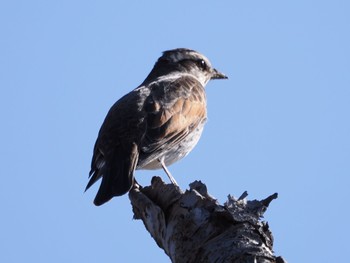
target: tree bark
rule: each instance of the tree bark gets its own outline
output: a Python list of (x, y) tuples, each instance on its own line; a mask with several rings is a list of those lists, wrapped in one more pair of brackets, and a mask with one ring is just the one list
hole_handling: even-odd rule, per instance
[(246, 201), (247, 192), (243, 193), (241, 197), (237, 199), (229, 195), (227, 200), (222, 206), (208, 193), (205, 185), (198, 180), (190, 184), (190, 189), (183, 192), (176, 186), (172, 184), (166, 184), (158, 177), (153, 177), (151, 186), (143, 187), (136, 185), (129, 193), (135, 219), (141, 219), (145, 226), (160, 248), (162, 248), (174, 263), (215, 262), (276, 263), (287, 262), (281, 257), (276, 257), (273, 253), (273, 236), (269, 229), (268, 223), (260, 220), (272, 200), (278, 198), (276, 193), (260, 201), (256, 200)]

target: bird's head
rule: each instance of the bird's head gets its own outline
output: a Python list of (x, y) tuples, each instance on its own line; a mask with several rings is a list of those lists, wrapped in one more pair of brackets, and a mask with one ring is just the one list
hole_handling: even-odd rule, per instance
[(162, 56), (159, 58), (151, 72), (147, 78), (148, 80), (172, 74), (189, 74), (196, 78), (204, 87), (210, 79), (227, 79), (227, 76), (212, 67), (210, 61), (203, 55), (196, 51), (184, 48), (179, 48), (171, 50), (164, 51)]

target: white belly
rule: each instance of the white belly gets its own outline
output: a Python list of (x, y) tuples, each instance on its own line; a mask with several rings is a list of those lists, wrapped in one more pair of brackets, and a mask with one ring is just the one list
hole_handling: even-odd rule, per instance
[(164, 159), (165, 165), (168, 166), (176, 162), (184, 157), (195, 147), (199, 140), (201, 136), (204, 127), (205, 121), (205, 119), (196, 129), (189, 134), (178, 144), (174, 147), (170, 149), (169, 149), (152, 160), (146, 164), (144, 163), (140, 168), (139, 164), (136, 169), (143, 169), (150, 170), (161, 169), (162, 167), (159, 161), (159, 159)]

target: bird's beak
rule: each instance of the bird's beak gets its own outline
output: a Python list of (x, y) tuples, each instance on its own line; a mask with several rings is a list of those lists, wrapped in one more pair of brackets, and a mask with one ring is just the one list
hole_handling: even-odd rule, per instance
[(211, 79), (228, 79), (228, 77), (224, 74), (215, 69), (213, 69)]

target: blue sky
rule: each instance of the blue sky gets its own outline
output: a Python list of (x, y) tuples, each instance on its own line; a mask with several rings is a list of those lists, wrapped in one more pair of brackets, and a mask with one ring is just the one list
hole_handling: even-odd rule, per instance
[[(2, 181), (0, 185), (1, 211), (0, 262), (169, 262), (167, 256), (155, 244), (141, 222), (132, 220), (131, 206), (127, 196), (116, 198), (100, 208), (92, 205), (97, 186), (83, 194), (87, 181), (93, 146), (100, 126), (110, 106), (120, 97), (140, 84), (149, 72), (162, 51), (178, 47), (192, 48), (205, 54), (215, 67), (229, 76), (229, 81), (211, 81), (207, 87), (208, 109), (208, 121), (199, 144), (188, 157), (170, 167), (171, 172), (184, 190), (190, 182), (198, 179), (206, 183), (210, 193), (223, 203), (229, 193), (236, 196), (247, 190), (251, 199), (262, 199), (275, 192), (279, 192), (279, 198), (272, 203), (265, 216), (275, 237), (275, 252), (291, 262), (346, 262), (349, 230), (343, 221), (349, 217), (350, 133), (350, 17), (350, 5), (348, 1), (189, 1), (157, 1), (140, 3), (141, 1), (36, 1), (1, 1), (0, 6), (0, 27), (1, 149)], [(152, 175), (159, 175), (168, 180), (162, 171), (136, 171), (136, 178), (142, 185), (149, 185)]]

